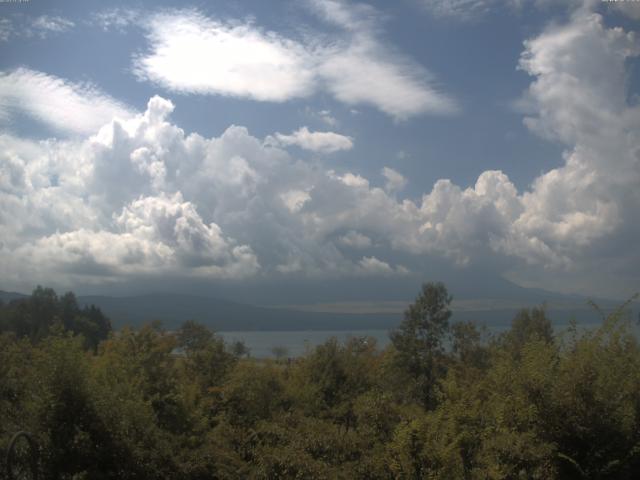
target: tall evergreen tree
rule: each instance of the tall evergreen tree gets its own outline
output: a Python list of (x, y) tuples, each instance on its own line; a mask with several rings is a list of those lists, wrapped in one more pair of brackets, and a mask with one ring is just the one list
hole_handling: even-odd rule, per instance
[(435, 406), (436, 382), (443, 372), (444, 340), (449, 331), (449, 320), (451, 313), (449, 306), (452, 299), (443, 283), (434, 283), (430, 282), (423, 284), (421, 292), (413, 304), (404, 312), (404, 319), (399, 328), (391, 333), (391, 339), (396, 351), (396, 358), (398, 366), (404, 370), (415, 380), (416, 392), (424, 406), (429, 409)]

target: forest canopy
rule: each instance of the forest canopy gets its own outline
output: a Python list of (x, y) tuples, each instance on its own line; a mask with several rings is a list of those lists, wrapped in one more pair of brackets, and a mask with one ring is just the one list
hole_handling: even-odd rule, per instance
[(30, 297), (0, 306), (0, 449), (6, 450), (13, 432), (28, 430), (35, 440), (42, 479), (190, 479), (279, 478), (454, 479), (573, 478), (632, 479), (640, 469), (640, 349), (630, 317), (623, 308), (604, 318), (601, 327), (587, 331), (575, 324), (566, 331), (556, 333), (544, 307), (521, 310), (509, 330), (492, 336), (472, 322), (457, 322), (449, 307), (452, 298), (442, 283), (426, 283), (407, 310), (388, 347), (380, 350), (372, 338), (356, 337), (342, 343), (333, 338), (298, 358), (253, 359), (242, 345), (230, 345), (205, 326), (189, 320), (176, 331), (167, 331), (158, 323), (112, 331), (109, 320), (95, 307), (79, 307), (72, 292), (58, 297), (52, 289), (38, 287)]

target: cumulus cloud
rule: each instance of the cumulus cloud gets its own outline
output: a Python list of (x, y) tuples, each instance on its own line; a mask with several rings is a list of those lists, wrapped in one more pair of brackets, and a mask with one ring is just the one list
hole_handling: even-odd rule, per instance
[(359, 262), (360, 272), (364, 275), (387, 275), (406, 274), (410, 272), (403, 266), (399, 266), (393, 267), (386, 262), (380, 260), (373, 256), (371, 257), (363, 257)]
[(621, 13), (631, 18), (636, 20), (640, 19), (640, 4), (637, 2), (608, 2), (607, 7), (617, 10)]
[(88, 135), (97, 131), (100, 127), (114, 118), (130, 118), (134, 113), (130, 108), (100, 91), (95, 86), (70, 82), (51, 75), (25, 68), (20, 68), (10, 71), (0, 72), (0, 120), (10, 123), (15, 116), (21, 114), (32, 117), (58, 132)]
[(388, 167), (384, 167), (381, 172), (387, 181), (385, 185), (386, 190), (390, 192), (399, 191), (403, 189), (406, 186), (407, 182), (406, 178), (401, 174), (393, 169)]
[(193, 276), (209, 278), (241, 278), (254, 275), (259, 271), (260, 265), (252, 249), (226, 236), (215, 222), (204, 222), (195, 204), (184, 199), (179, 189), (167, 194), (167, 170), (162, 159), (156, 158), (160, 138), (151, 138), (152, 148), (145, 146), (145, 135), (162, 135), (163, 127), (175, 134), (180, 131), (163, 122), (174, 106), (169, 102), (156, 97), (150, 101), (146, 113), (128, 120), (113, 120), (88, 140), (62, 142), (51, 140), (35, 144), (5, 135), (1, 138), (3, 153), (0, 161), (7, 172), (0, 177), (4, 242), (0, 250), (3, 263), (18, 276), (47, 274), (69, 279), (86, 277), (94, 281), (107, 281), (133, 275), (152, 275)]
[(110, 120), (86, 137), (35, 142), (0, 134), (0, 255), (9, 283), (32, 271), (52, 278), (88, 275), (95, 281), (141, 275), (184, 275), (211, 278), (241, 278), (264, 275), (384, 276), (406, 274), (406, 258), (446, 257), (459, 266), (481, 264), (500, 270), (522, 284), (562, 289), (568, 285), (591, 292), (625, 291), (637, 285), (637, 279), (640, 194), (640, 106), (629, 101), (627, 78), (628, 60), (640, 54), (637, 38), (620, 28), (607, 26), (599, 15), (583, 9), (573, 14), (565, 24), (554, 24), (526, 42), (519, 67), (533, 79), (525, 97), (529, 108), (525, 123), (535, 133), (565, 144), (564, 164), (537, 177), (526, 191), (519, 191), (503, 171), (484, 171), (472, 187), (459, 186), (446, 179), (439, 180), (419, 200), (399, 197), (405, 178), (387, 166), (381, 184), (355, 171), (325, 169), (317, 163), (298, 160), (279, 145), (256, 139), (245, 127), (233, 126), (212, 139), (187, 133), (169, 121), (174, 104), (157, 96), (151, 99), (144, 114)]
[(311, 198), (311, 197), (307, 191), (299, 190), (292, 190), (281, 194), (280, 197), (287, 208), (293, 213), (300, 211), (303, 207)]
[(333, 132), (312, 132), (305, 126), (295, 131), (288, 135), (277, 133), (274, 136), (267, 139), (268, 142), (285, 146), (294, 145), (306, 150), (321, 153), (332, 153), (343, 150), (349, 150), (353, 148), (353, 141), (351, 137), (346, 136)]
[(149, 50), (134, 57), (134, 71), (139, 79), (151, 81), (172, 91), (184, 93), (213, 94), (276, 102), (302, 97), (308, 97), (319, 91), (328, 91), (338, 100), (350, 105), (368, 104), (398, 119), (404, 119), (423, 113), (447, 114), (457, 110), (454, 100), (436, 88), (428, 71), (415, 62), (390, 48), (378, 38), (377, 13), (373, 8), (357, 4), (353, 5), (329, 0), (315, 0), (309, 3), (324, 20), (341, 30), (338, 36), (317, 34), (311, 39), (297, 40), (261, 29), (252, 23), (224, 22), (206, 16), (198, 11), (187, 10), (158, 13), (143, 23), (149, 45)]
[(343, 245), (350, 247), (357, 248), (366, 248), (371, 247), (373, 243), (371, 239), (367, 236), (355, 231), (351, 230), (344, 235), (339, 238), (339, 242)]
[[(566, 25), (551, 26), (539, 36), (526, 42), (519, 67), (536, 78), (527, 92), (527, 100), (537, 114), (525, 118), (525, 124), (537, 134), (563, 142), (567, 147), (564, 166), (545, 173), (535, 180), (531, 191), (522, 196), (524, 211), (515, 223), (516, 230), (522, 235), (520, 242), (515, 237), (508, 240), (521, 249), (527, 243), (532, 243), (531, 253), (546, 248), (570, 260), (575, 271), (610, 272), (610, 266), (616, 263), (607, 244), (617, 243), (615, 256), (635, 259), (637, 255), (628, 240), (638, 233), (631, 214), (640, 206), (637, 190), (640, 179), (640, 106), (628, 103), (627, 62), (640, 54), (640, 45), (634, 34), (617, 27), (606, 27), (601, 15), (580, 8)], [(614, 276), (608, 280), (619, 285), (623, 280)]]
[(326, 124), (333, 127), (337, 126), (338, 122), (338, 120), (333, 116), (332, 115), (330, 110), (322, 110), (318, 112), (318, 114), (319, 118)]
[(13, 267), (23, 275), (27, 272), (34, 278), (43, 273), (58, 274), (78, 282), (88, 279), (93, 282), (120, 281), (128, 276), (150, 276), (169, 275), (173, 277), (192, 276), (207, 278), (241, 278), (254, 275), (259, 269), (257, 259), (249, 247), (240, 245), (236, 246), (221, 234), (220, 229), (214, 224), (204, 225), (191, 204), (181, 203), (179, 195), (172, 197), (145, 197), (125, 208), (115, 222), (122, 230), (117, 232), (102, 230), (94, 231), (82, 229), (62, 233), (58, 232), (18, 246), (9, 256), (5, 250), (0, 255), (5, 265)]

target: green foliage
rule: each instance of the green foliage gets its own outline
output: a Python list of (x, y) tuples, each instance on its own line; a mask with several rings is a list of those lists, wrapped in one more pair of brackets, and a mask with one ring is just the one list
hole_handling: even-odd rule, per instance
[(97, 348), (99, 342), (106, 339), (111, 329), (111, 324), (108, 318), (96, 307), (92, 305), (81, 308), (78, 304), (75, 295), (69, 291), (59, 298), (53, 289), (38, 286), (33, 292), (31, 296), (24, 299), (15, 300), (5, 305), (0, 304), (0, 332), (13, 332), (16, 336), (29, 338), (32, 342), (37, 342), (48, 336), (53, 330), (61, 328), (84, 337), (84, 343), (87, 348)]
[(426, 408), (434, 408), (437, 402), (437, 380), (443, 376), (445, 368), (444, 355), (444, 340), (449, 331), (449, 320), (451, 313), (449, 308), (452, 298), (442, 283), (427, 283), (422, 286), (422, 291), (415, 301), (405, 312), (404, 319), (399, 328), (391, 333), (391, 339), (396, 351), (396, 362), (399, 368), (409, 374), (415, 385), (415, 395)]
[(503, 342), (505, 347), (517, 355), (528, 342), (539, 340), (546, 343), (553, 343), (554, 339), (553, 328), (550, 320), (547, 316), (544, 306), (530, 309), (522, 309), (513, 320), (511, 329), (502, 335), (499, 341)]
[(543, 308), (521, 311), (509, 331), (492, 339), (470, 322), (449, 324), (451, 298), (442, 284), (426, 284), (385, 350), (378, 350), (372, 338), (353, 338), (343, 344), (333, 338), (293, 361), (246, 359), (246, 350), (225, 344), (221, 338), (196, 322), (186, 322), (177, 332), (167, 332), (158, 324), (115, 332), (97, 346), (86, 341), (89, 330), (80, 327), (78, 311), (95, 326), (100, 324), (99, 315), (79, 308), (72, 293), (58, 298), (52, 290), (38, 288), (32, 300), (0, 307), (5, 333), (0, 334), (0, 449), (6, 448), (11, 434), (18, 430), (32, 431), (40, 447), (41, 478), (57, 479), (298, 479), (634, 479), (640, 469), (640, 345), (621, 309), (592, 331), (573, 328), (556, 338)]

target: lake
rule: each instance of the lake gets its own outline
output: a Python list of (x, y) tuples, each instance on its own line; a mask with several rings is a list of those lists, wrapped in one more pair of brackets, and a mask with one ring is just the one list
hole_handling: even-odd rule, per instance
[(352, 337), (360, 337), (367, 336), (375, 338), (379, 348), (383, 348), (389, 343), (388, 330), (356, 330), (352, 331), (338, 330), (328, 330), (324, 331), (308, 330), (305, 331), (241, 331), (217, 332), (227, 342), (243, 341), (250, 350), (250, 356), (258, 358), (262, 358), (275, 356), (272, 351), (274, 347), (284, 347), (287, 351), (286, 356), (295, 357), (303, 355), (310, 349), (325, 342), (332, 337), (336, 337), (341, 343)]
[[(287, 350), (286, 356), (295, 357), (303, 355), (309, 350), (323, 343), (332, 337), (336, 337), (341, 343), (352, 337), (374, 337), (380, 350), (389, 344), (389, 330), (374, 330), (312, 330), (290, 331), (226, 331), (216, 332), (228, 342), (243, 341), (250, 350), (250, 356), (257, 358), (274, 357), (273, 347), (282, 347)], [(498, 334), (510, 328), (507, 324), (487, 326), (487, 331), (491, 334)], [(600, 322), (578, 323), (579, 329), (598, 328)], [(557, 333), (561, 333), (568, 328), (569, 323), (561, 323), (553, 326)], [(638, 333), (637, 323), (633, 323), (634, 330)]]

